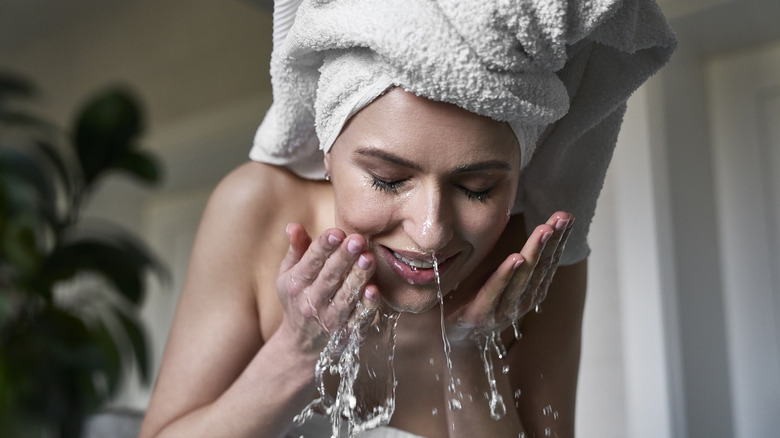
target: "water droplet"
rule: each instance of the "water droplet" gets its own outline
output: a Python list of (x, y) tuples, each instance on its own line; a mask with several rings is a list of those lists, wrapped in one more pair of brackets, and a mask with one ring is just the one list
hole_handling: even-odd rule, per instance
[(551, 436), (551, 430), (548, 426), (544, 431), (546, 437), (547, 436)]
[(543, 409), (543, 415), (547, 416), (551, 414), (552, 413), (552, 409), (551, 405), (547, 404)]
[(490, 393), (484, 393), (488, 400), (492, 418), (497, 420), (503, 417), (506, 412), (506, 408), (501, 395), (498, 391), (494, 371), (491, 350), (495, 350), (499, 357), (506, 351), (502, 350), (503, 346), (500, 341), (499, 334), (496, 330), (489, 335), (483, 336), (476, 339), (481, 350), (481, 357), (483, 365), (488, 381)]
[(559, 415), (558, 411), (556, 411), (553, 413), (553, 417), (556, 421), (558, 419)]
[(540, 304), (537, 304), (535, 307), (535, 311), (538, 315), (539, 312), (540, 314), (542, 310)]
[(514, 332), (515, 339), (518, 340), (522, 339), (522, 333), (520, 332), (518, 324), (518, 320), (515, 320), (512, 324)]
[(429, 364), (432, 366), (434, 366), (434, 359), (431, 357), (429, 360)]
[(510, 370), (510, 369), (509, 365), (504, 365), (502, 369), (502, 373), (504, 374), (508, 374)]
[(433, 416), (436, 416), (438, 413), (437, 408), (433, 408), (432, 413)]
[(516, 399), (520, 397), (522, 393), (521, 389), (517, 389), (514, 393), (514, 398)]

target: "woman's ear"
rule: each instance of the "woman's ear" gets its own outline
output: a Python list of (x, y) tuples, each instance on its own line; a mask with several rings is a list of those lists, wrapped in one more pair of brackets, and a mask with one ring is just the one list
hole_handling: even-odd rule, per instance
[(330, 154), (329, 152), (324, 156), (323, 161), (325, 170), (325, 174), (328, 175), (330, 174), (330, 170), (329, 161)]

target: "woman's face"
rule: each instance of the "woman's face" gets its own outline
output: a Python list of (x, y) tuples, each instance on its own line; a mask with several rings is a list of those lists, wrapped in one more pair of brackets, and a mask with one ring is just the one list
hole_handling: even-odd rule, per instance
[(520, 151), (513, 133), (507, 124), (474, 114), (450, 104), (434, 102), (396, 88), (377, 99), (350, 119), (324, 161), (335, 191), (336, 225), (348, 233), (360, 233), (366, 237), (377, 261), (377, 270), (373, 281), (379, 288), (385, 303), (396, 310), (420, 313), (432, 308), (438, 301), (433, 264), (434, 256), (438, 262), (443, 294), (451, 291), (472, 272), (493, 247), (508, 221), (519, 177)]

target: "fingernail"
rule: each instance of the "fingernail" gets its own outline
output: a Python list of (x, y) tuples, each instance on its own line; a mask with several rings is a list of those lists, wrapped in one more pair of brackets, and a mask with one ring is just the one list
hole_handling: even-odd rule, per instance
[(361, 255), (358, 260), (358, 264), (360, 268), (364, 270), (368, 270), (371, 264), (370, 260), (364, 255)]
[(559, 219), (556, 224), (555, 227), (556, 230), (561, 231), (567, 228), (570, 223), (570, 219), (566, 218), (568, 219)]
[(551, 232), (547, 232), (543, 234), (541, 238), (541, 243), (545, 243), (549, 240), (553, 233)]
[(350, 240), (347, 247), (348, 251), (354, 254), (356, 254), (362, 251), (362, 245), (357, 242), (354, 240)]
[(342, 241), (342, 239), (341, 239), (336, 236), (331, 234), (331, 235), (328, 236), (328, 242), (334, 247), (339, 245)]
[(376, 300), (377, 296), (377, 294), (371, 289), (369, 289), (367, 288), (364, 293), (365, 298), (372, 301)]
[(524, 261), (525, 260), (521, 258), (515, 262), (513, 266), (513, 270), (517, 270), (523, 263)]

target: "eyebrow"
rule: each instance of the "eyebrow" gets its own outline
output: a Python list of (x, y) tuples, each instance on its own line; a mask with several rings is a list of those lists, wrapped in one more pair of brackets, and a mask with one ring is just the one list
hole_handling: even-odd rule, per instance
[(376, 157), (389, 162), (406, 167), (419, 171), (423, 171), (421, 167), (415, 163), (404, 159), (388, 152), (371, 148), (360, 148), (354, 152), (360, 155)]
[(473, 172), (487, 170), (496, 170), (511, 171), (511, 166), (507, 163), (503, 161), (497, 160), (491, 160), (487, 161), (457, 166), (452, 173), (460, 173)]
[[(417, 164), (385, 151), (367, 147), (358, 149), (354, 152), (360, 155), (375, 157), (392, 163), (419, 171), (423, 169)], [(499, 160), (490, 160), (486, 161), (461, 165), (456, 167), (452, 173), (461, 173), (474, 172), (488, 170), (494, 170), (511, 171), (511, 166), (506, 162)]]

